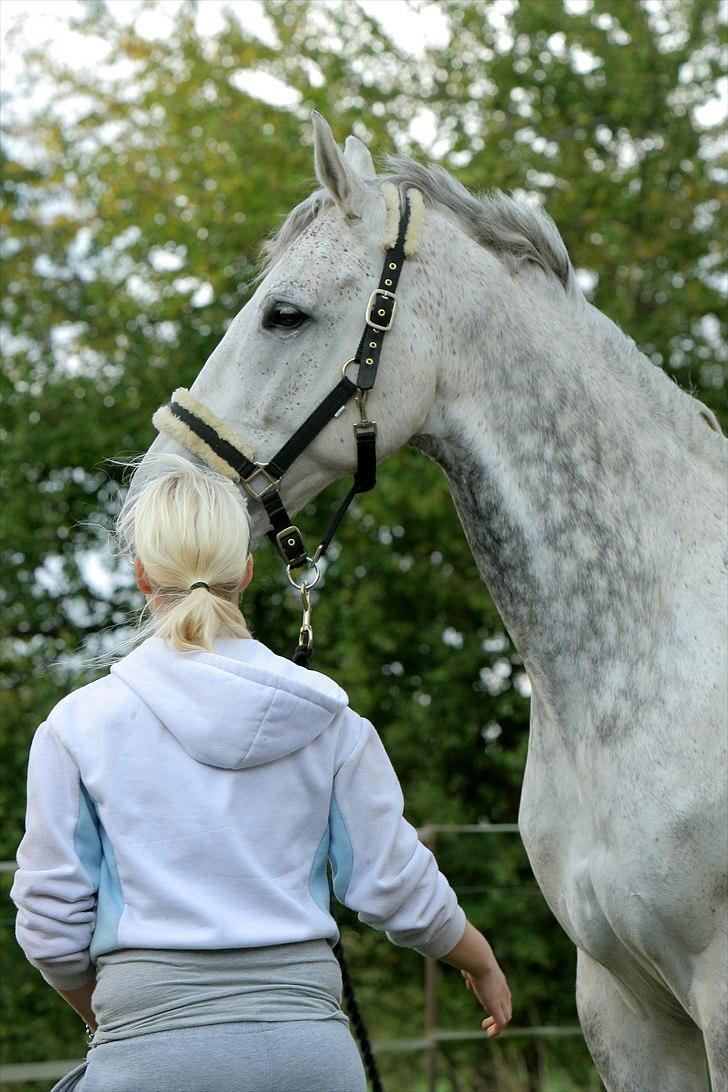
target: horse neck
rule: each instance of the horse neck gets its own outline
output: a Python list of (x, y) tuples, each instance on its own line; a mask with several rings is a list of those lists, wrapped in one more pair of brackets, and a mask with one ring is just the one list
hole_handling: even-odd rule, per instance
[(537, 698), (562, 711), (577, 707), (588, 719), (590, 702), (596, 719), (605, 690), (632, 687), (629, 705), (638, 705), (639, 691), (659, 684), (654, 675), (668, 659), (655, 654), (650, 677), (635, 687), (631, 675), (637, 650), (650, 651), (670, 637), (672, 589), (690, 546), (685, 534), (695, 523), (706, 476), (700, 446), (710, 431), (702, 420), (680, 437), (673, 418), (684, 413), (664, 383), (680, 393), (604, 316), (595, 317), (581, 297), (571, 297), (539, 271), (505, 279), (502, 272), (478, 338), (473, 327), (473, 305), (461, 280), (446, 325), (456, 336), (438, 378), (438, 397), (424, 429), (410, 441), (441, 464), (477, 566), (521, 654)]

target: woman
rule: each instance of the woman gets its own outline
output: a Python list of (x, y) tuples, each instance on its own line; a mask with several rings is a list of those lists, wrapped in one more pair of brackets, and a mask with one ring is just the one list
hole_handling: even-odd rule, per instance
[(346, 693), (330, 677), (295, 665), (252, 638), (237, 602), (253, 575), (246, 502), (231, 481), (174, 456), (163, 456), (154, 473), (123, 507), (117, 528), (151, 612), (142, 643), (99, 679), (65, 697), (36, 731), (29, 755), (27, 819), (11, 895), (18, 908), (16, 936), (28, 959), (85, 1019), (94, 1035), (87, 1060), (55, 1087), (83, 1092), (219, 1092), (274, 1090), (365, 1092), (364, 1070), (341, 1007), (341, 976), (332, 948), (339, 936), (329, 909), (327, 861), (331, 863), (335, 895), (365, 922), (385, 932), (391, 941), (457, 966), (490, 1015), (481, 1024), (491, 1038), (511, 1019), (510, 992), (487, 941), (467, 920), (450, 885), (404, 815), (401, 788), (374, 726), (349, 707)]

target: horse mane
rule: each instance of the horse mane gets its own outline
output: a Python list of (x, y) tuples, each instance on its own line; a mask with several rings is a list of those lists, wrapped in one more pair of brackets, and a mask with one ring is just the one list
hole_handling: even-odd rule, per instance
[(573, 281), (573, 272), (567, 250), (555, 223), (544, 210), (496, 189), (478, 194), (472, 193), (444, 169), (436, 163), (426, 166), (406, 155), (386, 156), (387, 172), (379, 176), (377, 182), (389, 181), (403, 188), (415, 187), (421, 191), (427, 205), (445, 207), (455, 214), (466, 233), (481, 245), (493, 251), (511, 266), (529, 262), (554, 275), (565, 290), (571, 289)]
[[(419, 189), (427, 206), (443, 206), (455, 214), (465, 231), (481, 245), (492, 250), (513, 267), (528, 261), (556, 277), (564, 289), (570, 290), (574, 283), (573, 272), (566, 247), (554, 222), (546, 212), (496, 189), (475, 196), (439, 165), (426, 166), (407, 156), (398, 155), (384, 159), (388, 171), (367, 182), (375, 188), (388, 181), (403, 191), (411, 187)], [(263, 245), (261, 253), (263, 277), (292, 244), (323, 211), (333, 205), (332, 200), (324, 190), (316, 190), (294, 208), (287, 216), (278, 230)]]

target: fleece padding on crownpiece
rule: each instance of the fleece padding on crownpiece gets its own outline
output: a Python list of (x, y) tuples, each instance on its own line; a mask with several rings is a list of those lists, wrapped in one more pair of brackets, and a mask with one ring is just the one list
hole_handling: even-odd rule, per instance
[[(240, 480), (238, 472), (215, 452), (179, 418), (175, 416), (168, 404), (159, 408), (153, 416), (152, 421), (157, 430), (166, 434), (187, 450), (192, 452), (213, 469), (236, 482)], [(241, 439), (203, 404), (185, 388), (178, 388), (173, 393), (171, 400), (198, 417), (217, 432), (220, 437), (248, 457), (251, 461), (255, 461), (252, 447), (245, 441)]]
[(385, 201), (387, 210), (387, 220), (385, 230), (381, 242), (382, 249), (389, 250), (395, 245), (399, 230), (400, 206), (397, 188), (391, 183), (384, 183), (381, 188), (381, 193)]
[(421, 237), (424, 215), (424, 203), (421, 191), (410, 187), (407, 191), (410, 206), (410, 216), (404, 241), (404, 251), (405, 257), (410, 257), (417, 251)]
[[(424, 213), (424, 205), (422, 194), (417, 189), (411, 188), (406, 191), (410, 206), (410, 216), (404, 242), (404, 249), (405, 257), (409, 257), (416, 253), (421, 235)], [(400, 215), (400, 206), (397, 188), (391, 183), (384, 183), (381, 188), (381, 193), (385, 200), (387, 211), (387, 221), (381, 244), (384, 250), (391, 249), (395, 244), (399, 233)]]

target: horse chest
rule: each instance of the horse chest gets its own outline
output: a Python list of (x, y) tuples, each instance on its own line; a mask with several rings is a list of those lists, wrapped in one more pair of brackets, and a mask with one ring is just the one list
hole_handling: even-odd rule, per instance
[(604, 866), (597, 862), (596, 847), (591, 846), (586, 832), (572, 829), (568, 837), (565, 831), (560, 838), (553, 822), (539, 831), (530, 826), (523, 837), (534, 873), (550, 907), (564, 929), (574, 942), (600, 962), (609, 965), (627, 924), (624, 919), (624, 890), (617, 891), (616, 884), (605, 883)]
[(537, 881), (554, 915), (575, 944), (616, 975), (637, 996), (664, 1004), (669, 993), (687, 1006), (695, 958), (708, 938), (693, 917), (691, 930), (687, 936), (681, 924), (685, 919), (686, 899), (697, 889), (686, 858), (683, 869), (665, 871), (664, 862), (675, 858), (674, 846), (645, 836), (636, 816), (630, 830), (622, 827), (609, 810), (596, 819), (594, 796), (584, 794), (573, 771), (566, 764), (546, 773), (539, 761), (526, 776), (519, 820), (524, 843)]
[(544, 872), (544, 858), (537, 855), (533, 863), (535, 873), (549, 905), (562, 926), (575, 944), (633, 988), (637, 994), (651, 994), (668, 986), (679, 993), (689, 980), (689, 966), (678, 958), (670, 926), (671, 909), (656, 905), (654, 893), (640, 888), (639, 869), (632, 870), (624, 863), (620, 866), (598, 846), (589, 847), (582, 843), (573, 845), (558, 864), (551, 861)]
[(574, 942), (603, 964), (609, 966), (614, 964), (616, 956), (630, 935), (643, 934), (647, 928), (646, 914), (637, 901), (628, 899), (628, 892), (615, 882), (609, 883), (590, 859), (584, 858), (567, 861), (564, 871), (564, 884), (561, 898), (561, 912)]

